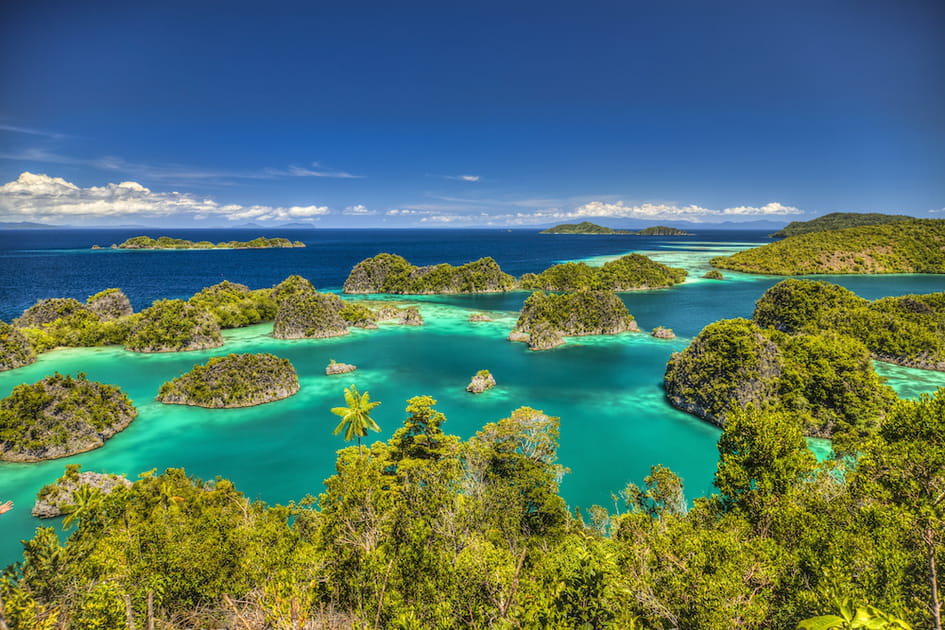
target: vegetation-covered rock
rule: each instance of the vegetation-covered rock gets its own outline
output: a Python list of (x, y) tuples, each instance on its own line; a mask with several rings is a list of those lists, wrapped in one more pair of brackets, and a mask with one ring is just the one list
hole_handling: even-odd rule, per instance
[(38, 327), (55, 322), (57, 320), (70, 317), (77, 314), (90, 312), (89, 308), (73, 298), (49, 298), (40, 300), (12, 322), (14, 326), (21, 328), (30, 327)]
[(344, 285), (344, 293), (434, 294), (483, 293), (509, 291), (514, 287), (515, 278), (502, 272), (497, 263), (491, 258), (484, 258), (456, 267), (445, 263), (431, 266), (416, 267), (397, 255), (383, 253), (360, 262), (353, 268)]
[(803, 234), (727, 256), (712, 258), (711, 265), (743, 272), (782, 275), (827, 274), (941, 273), (945, 273), (945, 219), (909, 219), (881, 225), (871, 225)]
[(377, 328), (377, 314), (364, 304), (348, 302), (346, 300), (340, 314), (348, 325), (366, 329)]
[(620, 291), (627, 291), (669, 287), (684, 281), (688, 273), (683, 269), (669, 267), (640, 254), (630, 254), (604, 264), (602, 267), (592, 267), (583, 262), (557, 264), (538, 274), (524, 274), (519, 281), (523, 289), (553, 291), (575, 291), (581, 289)]
[(19, 330), (7, 323), (0, 321), (0, 371), (8, 370), (27, 365), (35, 361), (35, 355), (31, 345), (27, 339)]
[(102, 321), (114, 320), (122, 317), (131, 315), (133, 310), (128, 298), (119, 288), (108, 288), (88, 298), (87, 303), (88, 308), (99, 317)]
[(425, 322), (417, 307), (409, 307), (400, 310), (399, 315), (398, 323), (402, 325), (415, 326), (421, 326)]
[(838, 285), (819, 281), (788, 279), (769, 289), (756, 304), (754, 319), (761, 327), (771, 327), (788, 333), (805, 332), (835, 331), (854, 338), (864, 343), (876, 359), (916, 368), (945, 370), (945, 292), (921, 295), (909, 295), (884, 298), (871, 302)]
[(16, 386), (8, 397), (0, 401), (0, 460), (27, 462), (59, 458), (101, 447), (107, 439), (127, 427), (138, 414), (128, 397), (117, 387), (87, 380), (85, 374), (79, 373), (75, 378), (56, 373), (36, 383)]
[(205, 310), (183, 300), (158, 300), (150, 307), (140, 313), (140, 317), (134, 324), (125, 345), (128, 350), (139, 352), (172, 352), (207, 349), (221, 346), (223, 342), (219, 325), (215, 317)]
[(674, 339), (676, 336), (672, 329), (660, 326), (652, 330), (651, 335), (656, 338), (663, 339)]
[(278, 304), (286, 300), (290, 300), (306, 296), (315, 294), (316, 290), (313, 284), (307, 279), (298, 275), (293, 275), (288, 277), (272, 289), (271, 296), (274, 301)]
[[(612, 334), (628, 331), (639, 331), (637, 325), (624, 304), (612, 291), (582, 291), (564, 294), (547, 294), (540, 292), (533, 293), (525, 302), (516, 326), (517, 331), (530, 334), (531, 349), (544, 349), (550, 339), (557, 341), (556, 337), (569, 336)], [(557, 335), (550, 335), (550, 331), (556, 331)]]
[(216, 319), (221, 329), (237, 328), (275, 319), (276, 303), (272, 296), (273, 290), (267, 289), (251, 290), (245, 285), (225, 281), (203, 289), (189, 299), (190, 303), (212, 314)]
[(59, 346), (70, 347), (84, 347), (123, 343), (128, 334), (134, 316), (128, 315), (113, 319), (101, 317), (89, 307), (71, 298), (53, 298), (39, 301), (13, 323), (28, 340), (36, 352), (42, 352)]
[(812, 436), (853, 438), (872, 431), (896, 398), (894, 393), (874, 371), (868, 350), (856, 340), (829, 332), (791, 336), (771, 328), (762, 329), (749, 319), (721, 320), (707, 326), (683, 352), (674, 354), (667, 366), (664, 382), (667, 397), (672, 405), (723, 427), (728, 414), (749, 404), (760, 409), (791, 411), (805, 433)]
[(40, 489), (31, 512), (33, 516), (41, 518), (53, 518), (69, 512), (75, 508), (77, 500), (74, 494), (82, 487), (106, 495), (120, 488), (130, 488), (133, 484), (124, 475), (90, 472), (80, 472), (81, 464), (71, 464), (66, 467), (65, 474), (53, 484), (49, 484)]
[(326, 375), (334, 375), (347, 373), (357, 370), (357, 365), (336, 362), (333, 358), (325, 370)]
[(720, 280), (724, 279), (723, 273), (716, 269), (712, 269), (705, 273), (702, 277), (707, 279)]
[(547, 321), (540, 321), (533, 326), (528, 334), (526, 340), (531, 351), (542, 351), (551, 349), (564, 344), (565, 342), (563, 333)]
[(487, 370), (479, 370), (476, 375), (473, 376), (468, 386), (466, 387), (466, 391), (471, 393), (478, 394), (483, 392), (495, 386), (496, 382), (494, 376)]
[(156, 239), (146, 236), (136, 236), (128, 239), (116, 247), (120, 249), (219, 249), (262, 248), (282, 248), (305, 247), (304, 243), (283, 238), (270, 238), (260, 237), (244, 242), (236, 241), (222, 242), (215, 244), (208, 241), (200, 241), (196, 242), (188, 240), (162, 236)]
[(482, 313), (474, 313), (469, 316), (468, 321), (471, 322), (488, 322), (493, 321), (492, 317), (486, 314)]
[(345, 303), (336, 295), (320, 293), (304, 294), (304, 292), (291, 299), (279, 299), (273, 330), (273, 336), (280, 339), (326, 338), (348, 334), (347, 322), (340, 316)]
[(195, 366), (191, 371), (161, 386), (157, 399), (166, 404), (179, 404), (211, 408), (228, 408), (252, 406), (283, 399), (293, 395), (299, 391), (299, 382), (295, 369), (289, 361), (270, 354), (231, 354), (224, 357), (214, 357), (204, 364)]
[(915, 218), (904, 215), (893, 215), (878, 213), (846, 213), (838, 212), (823, 215), (807, 221), (793, 221), (784, 228), (770, 235), (774, 238), (785, 238), (802, 234), (849, 228), (868, 225), (879, 225), (897, 222)]

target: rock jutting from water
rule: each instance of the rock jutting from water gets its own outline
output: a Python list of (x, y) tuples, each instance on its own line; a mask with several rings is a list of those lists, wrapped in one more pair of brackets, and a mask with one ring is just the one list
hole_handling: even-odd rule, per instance
[(133, 326), (125, 344), (126, 349), (136, 352), (150, 353), (173, 352), (208, 349), (224, 345), (218, 322), (212, 314), (203, 309), (181, 300), (158, 300), (150, 307), (140, 313), (140, 318)]
[(495, 386), (496, 382), (494, 376), (487, 370), (479, 370), (476, 375), (473, 376), (469, 384), (466, 388), (466, 391), (475, 394), (479, 394)]
[(357, 366), (356, 365), (338, 362), (332, 359), (328, 366), (326, 366), (325, 371), (326, 375), (334, 375), (348, 373), (356, 370)]
[(529, 333), (530, 349), (541, 350), (560, 345), (564, 336), (609, 335), (625, 332), (639, 332), (639, 327), (623, 302), (614, 292), (581, 290), (572, 293), (558, 294), (533, 293), (525, 302), (515, 328), (520, 333)]
[(474, 313), (469, 316), (468, 321), (471, 322), (489, 322), (493, 321), (492, 317), (486, 314), (482, 313)]
[(302, 294), (292, 299), (280, 299), (273, 328), (273, 337), (280, 339), (319, 339), (347, 335), (349, 332), (347, 324), (340, 314), (345, 305), (337, 295), (322, 293)]
[(515, 278), (503, 272), (494, 259), (486, 257), (457, 267), (446, 263), (421, 267), (414, 266), (401, 256), (385, 253), (361, 261), (353, 268), (344, 284), (344, 293), (432, 294), (484, 293), (509, 291), (515, 287)]
[(138, 414), (128, 397), (117, 387), (87, 380), (85, 374), (79, 373), (75, 378), (56, 373), (34, 384), (23, 384), (14, 388), (11, 394), (0, 402), (0, 461), (33, 462), (59, 458), (84, 452), (103, 446), (105, 441), (128, 426)]
[(676, 336), (672, 329), (660, 326), (652, 330), (651, 335), (656, 338), (663, 339), (674, 339)]
[(102, 321), (108, 321), (117, 319), (121, 317), (131, 315), (133, 311), (130, 301), (123, 291), (117, 288), (108, 288), (88, 298), (87, 303), (88, 308), (99, 317)]
[(101, 494), (106, 495), (119, 488), (131, 488), (132, 482), (122, 475), (92, 472), (80, 472), (80, 465), (76, 464), (67, 465), (65, 474), (54, 483), (44, 486), (39, 492), (31, 512), (33, 516), (40, 518), (52, 518), (60, 516), (68, 512), (75, 503), (74, 493), (81, 487), (86, 487)]
[(157, 399), (164, 404), (178, 404), (210, 408), (230, 408), (254, 406), (290, 397), (299, 391), (299, 383), (296, 371), (288, 360), (269, 354), (231, 354), (224, 357), (213, 357), (205, 364), (195, 366), (191, 371), (161, 386)]

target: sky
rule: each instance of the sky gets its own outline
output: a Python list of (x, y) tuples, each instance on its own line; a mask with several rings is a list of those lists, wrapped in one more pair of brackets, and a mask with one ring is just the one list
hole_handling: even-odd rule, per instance
[(520, 227), (589, 220), (608, 224), (678, 222), (702, 223), (805, 220), (831, 212), (887, 212), (945, 219), (945, 3), (941, 0), (695, 1), (453, 2), (250, 2), (213, 0), (113, 2), (3, 2), (0, 11), (0, 221), (77, 225), (225, 226), (300, 223), (321, 227)]

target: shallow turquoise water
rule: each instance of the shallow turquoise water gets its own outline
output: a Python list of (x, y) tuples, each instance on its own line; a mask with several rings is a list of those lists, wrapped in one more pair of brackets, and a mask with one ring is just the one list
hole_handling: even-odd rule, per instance
[[(134, 400), (140, 414), (133, 424), (98, 450), (65, 459), (35, 464), (0, 464), (0, 499), (13, 499), (18, 507), (0, 518), (0, 565), (18, 558), (21, 540), (42, 523), (28, 514), (38, 488), (59, 476), (67, 463), (81, 463), (84, 469), (128, 474), (130, 478), (152, 468), (183, 467), (200, 478), (229, 477), (248, 495), (275, 504), (322, 491), (322, 481), (333, 473), (335, 453), (345, 442), (331, 433), (337, 419), (328, 410), (342, 402), (342, 389), (353, 382), (383, 404), (374, 411), (382, 432), (367, 439), (387, 439), (403, 420), (407, 397), (431, 394), (448, 418), (445, 430), (468, 438), (484, 424), (507, 416), (524, 404), (561, 418), (560, 463), (572, 470), (562, 481), (562, 494), (571, 506), (612, 505), (610, 497), (630, 482), (640, 483), (653, 464), (667, 465), (683, 477), (689, 498), (710, 493), (719, 430), (666, 404), (661, 385), (665, 362), (705, 325), (723, 317), (750, 316), (755, 300), (780, 278), (727, 273), (724, 281), (705, 281), (696, 277), (674, 289), (628, 293), (623, 296), (644, 331), (663, 324), (681, 335), (672, 341), (657, 340), (643, 333), (571, 339), (561, 348), (537, 354), (505, 340), (527, 293), (479, 296), (433, 296), (395, 300), (418, 304), (428, 324), (418, 328), (383, 325), (376, 331), (353, 330), (349, 336), (327, 340), (280, 341), (270, 337), (271, 323), (227, 332), (224, 348), (188, 353), (141, 355), (118, 348), (68, 349), (45, 354), (33, 365), (0, 374), (0, 397), (22, 382), (34, 382), (55, 371), (65, 373), (86, 372), (91, 379), (118, 385)], [(214, 410), (162, 405), (153, 400), (159, 385), (211, 357), (230, 352), (271, 352), (291, 360), (301, 377), (301, 392), (288, 400), (240, 410)], [(830, 277), (867, 297), (942, 290), (942, 276), (852, 277)], [(945, 385), (945, 375), (878, 364), (900, 395), (912, 397)], [(698, 271), (708, 258), (721, 252), (719, 244), (694, 244), (693, 249), (659, 253), (666, 262)], [(470, 377), (481, 368), (491, 370), (499, 386), (477, 397), (464, 392)], [(358, 372), (334, 377), (324, 376), (324, 367), (331, 359), (358, 364)], [(494, 322), (468, 323), (469, 314), (482, 311), (492, 313)]]

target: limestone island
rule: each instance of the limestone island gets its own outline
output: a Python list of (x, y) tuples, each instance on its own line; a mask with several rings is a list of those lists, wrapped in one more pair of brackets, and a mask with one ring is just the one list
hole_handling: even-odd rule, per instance
[(609, 235), (616, 234), (650, 236), (690, 236), (694, 234), (676, 228), (665, 226), (652, 226), (638, 231), (615, 229), (598, 225), (591, 222), (586, 221), (576, 224), (560, 224), (539, 232), (542, 234), (571, 234), (594, 235)]
[(349, 332), (347, 322), (341, 317), (341, 312), (344, 307), (343, 301), (335, 294), (319, 293), (313, 291), (293, 298), (279, 300), (273, 328), (273, 337), (280, 339), (319, 339), (347, 335)]
[(0, 371), (13, 369), (27, 365), (35, 361), (35, 354), (29, 341), (18, 329), (7, 323), (0, 321)]
[(493, 321), (492, 317), (486, 314), (482, 313), (474, 313), (469, 316), (468, 321), (472, 323), (475, 322), (489, 322)]
[(868, 349), (858, 340), (831, 332), (790, 335), (772, 328), (761, 328), (751, 320), (733, 319), (716, 322), (704, 328), (685, 350), (672, 356), (665, 372), (664, 385), (667, 398), (673, 406), (722, 427), (728, 414), (749, 404), (760, 410), (783, 411), (795, 418), (806, 435), (827, 438), (860, 436), (874, 429), (897, 398), (894, 391), (875, 372)]
[(602, 267), (593, 267), (582, 262), (572, 262), (555, 265), (538, 274), (526, 273), (520, 279), (521, 288), (531, 290), (554, 291), (574, 291), (584, 289), (615, 291), (619, 292), (650, 289), (665, 288), (684, 282), (687, 275), (686, 269), (669, 267), (640, 254), (630, 254), (605, 263)]
[(198, 350), (213, 348), (223, 345), (223, 340), (217, 320), (211, 313), (190, 303), (179, 300), (158, 300), (150, 307), (140, 313), (139, 319), (135, 322), (125, 343), (127, 349), (136, 352), (153, 353)]
[(71, 464), (66, 467), (65, 474), (55, 482), (47, 485), (40, 489), (31, 512), (33, 516), (40, 518), (53, 518), (68, 513), (76, 504), (75, 493), (82, 488), (105, 495), (122, 488), (130, 488), (133, 483), (123, 475), (91, 472), (80, 472), (81, 464)]
[(265, 354), (231, 354), (224, 357), (214, 357), (204, 364), (195, 366), (191, 371), (161, 386), (157, 399), (164, 404), (178, 404), (210, 408), (233, 408), (254, 406), (290, 397), (299, 391), (299, 383), (296, 371), (289, 360)]
[(789, 334), (834, 331), (855, 339), (864, 344), (874, 359), (914, 368), (945, 371), (945, 292), (888, 297), (872, 301), (862, 298), (845, 288), (831, 283), (809, 280), (787, 279), (767, 290), (756, 304), (753, 319), (760, 327), (770, 327)]
[(135, 319), (127, 297), (121, 290), (112, 288), (91, 296), (84, 304), (73, 298), (51, 298), (40, 300), (11, 323), (27, 340), (35, 353), (40, 353), (56, 347), (86, 347), (113, 344), (123, 344)]
[(358, 367), (352, 364), (340, 363), (332, 359), (325, 370), (325, 375), (335, 375), (348, 373), (356, 370)]
[(9, 396), (0, 401), (0, 461), (34, 462), (65, 457), (104, 446), (105, 441), (128, 426), (137, 415), (137, 411), (125, 394), (117, 387), (87, 380), (85, 373), (78, 373), (75, 378), (57, 373), (31, 385), (23, 384), (15, 387)]
[(480, 394), (496, 385), (495, 377), (487, 370), (479, 370), (476, 375), (473, 376), (469, 384), (466, 388), (466, 391), (475, 394)]
[(717, 280), (721, 280), (725, 277), (719, 270), (715, 269), (711, 269), (701, 276), (706, 279)]
[(677, 337), (672, 329), (660, 326), (653, 329), (650, 335), (656, 338), (669, 340)]
[[(259, 237), (246, 242), (237, 241), (221, 242), (215, 244), (209, 241), (193, 241), (163, 236), (156, 239), (146, 236), (137, 236), (128, 239), (122, 243), (111, 247), (113, 249), (140, 250), (182, 250), (205, 249), (254, 249), (277, 248), (304, 248), (305, 244), (299, 241), (291, 241), (285, 238), (271, 238)], [(102, 249), (94, 245), (92, 249)]]
[(487, 257), (456, 267), (446, 263), (421, 267), (414, 266), (401, 256), (385, 253), (360, 261), (352, 270), (344, 284), (344, 293), (433, 294), (489, 293), (511, 291), (515, 286), (515, 278), (503, 272), (494, 259)]
[(625, 332), (638, 332), (639, 328), (623, 302), (616, 294), (610, 291), (598, 291), (582, 290), (573, 293), (557, 294), (534, 293), (526, 300), (513, 332), (528, 334), (528, 342), (531, 350), (545, 350), (564, 344), (563, 336), (607, 335)]
[(906, 219), (880, 225), (871, 225), (805, 233), (731, 255), (713, 258), (710, 262), (715, 267), (750, 273), (781, 275), (838, 274), (945, 273), (945, 219)]
[(849, 213), (837, 212), (828, 214), (806, 221), (794, 221), (775, 233), (770, 234), (771, 237), (780, 239), (807, 233), (841, 229), (869, 225), (879, 225), (912, 219), (916, 217), (901, 215), (894, 215), (878, 213)]
[(213, 315), (221, 329), (236, 328), (273, 320), (276, 313), (276, 301), (273, 297), (275, 289), (266, 289), (250, 290), (246, 285), (224, 281), (203, 289), (187, 300), (190, 304), (206, 311)]

